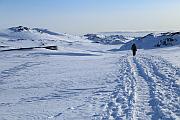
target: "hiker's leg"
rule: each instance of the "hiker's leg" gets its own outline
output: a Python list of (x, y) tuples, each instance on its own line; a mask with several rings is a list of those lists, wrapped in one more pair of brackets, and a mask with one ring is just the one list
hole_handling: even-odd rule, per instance
[(136, 54), (136, 51), (133, 51), (133, 56), (137, 55)]

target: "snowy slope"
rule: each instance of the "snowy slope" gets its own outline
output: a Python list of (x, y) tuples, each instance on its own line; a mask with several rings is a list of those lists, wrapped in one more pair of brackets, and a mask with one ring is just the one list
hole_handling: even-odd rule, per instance
[[(57, 35), (58, 36), (60, 36), (60, 34), (56, 33), (56, 35), (54, 32), (54, 35), (47, 30), (45, 31), (44, 29), (44, 31), (40, 29), (34, 28), (31, 29), (31, 28), (20, 26), (16, 27), (12, 27), (4, 30), (0, 33), (0, 36), (2, 36), (14, 39), (29, 39), (33, 40), (38, 39), (58, 39)], [(61, 35), (62, 37), (63, 35), (63, 34)]]
[(153, 34), (153, 33), (146, 35), (147, 36), (137, 38), (127, 43), (120, 48), (120, 50), (128, 50), (130, 49), (132, 44), (135, 43), (139, 49), (150, 49), (162, 47), (167, 47), (171, 46), (178, 45), (180, 44), (180, 32), (166, 32), (168, 33)]
[[(57, 40), (47, 39), (43, 39), (42, 43), (57, 45), (59, 49), (57, 51), (53, 51), (44, 49), (38, 49), (22, 51), (6, 51), (0, 52), (0, 120), (140, 120), (180, 120), (180, 71), (180, 46), (174, 46), (155, 49), (138, 50), (137, 56), (133, 57), (130, 50), (124, 51), (108, 51), (111, 49), (118, 49), (120, 45), (108, 45), (96, 43), (92, 43), (78, 36), (65, 34), (61, 35), (54, 35), (54, 33), (50, 33), (45, 30), (44, 36), (49, 36), (57, 38)], [(39, 39), (34, 39), (34, 42), (30, 38), (23, 40), (18, 40), (17, 37), (4, 37), (1, 33), (0, 44), (5, 46), (5, 45), (14, 46), (32, 46), (39, 45)], [(29, 34), (34, 34), (34, 30), (27, 29), (16, 34), (20, 34), (26, 32)], [(41, 33), (38, 33), (41, 37)]]
[(32, 47), (47, 46), (51, 45), (55, 45), (62, 49), (66, 46), (71, 46), (71, 49), (75, 43), (76, 47), (79, 44), (84, 44), (84, 45), (89, 42), (81, 38), (80, 36), (67, 34), (61, 34), (50, 31), (46, 29), (32, 28), (31, 28), (20, 26), (16, 27), (14, 27), (3, 30), (0, 31), (0, 50), (15, 48)]
[(41, 46), (45, 45), (47, 40), (57, 40), (63, 38), (62, 36), (58, 35), (59, 36), (48, 34), (49, 33), (44, 33), (27, 27), (19, 26), (18, 27), (14, 27), (3, 30), (1, 30), (0, 34), (0, 38), (1, 46), (10, 46), (8, 47), (13, 48), (30, 47), (34, 47)]

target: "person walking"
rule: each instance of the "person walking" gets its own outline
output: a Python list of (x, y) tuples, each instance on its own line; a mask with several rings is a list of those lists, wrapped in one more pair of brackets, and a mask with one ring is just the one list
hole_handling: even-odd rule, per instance
[(137, 55), (136, 54), (137, 48), (135, 44), (133, 44), (131, 48), (132, 52), (133, 52), (133, 56)]

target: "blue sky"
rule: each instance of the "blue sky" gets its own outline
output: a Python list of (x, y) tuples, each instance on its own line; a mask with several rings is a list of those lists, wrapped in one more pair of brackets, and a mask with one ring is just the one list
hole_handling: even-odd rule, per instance
[(180, 30), (180, 13), (179, 15), (180, 7), (180, 0), (0, 0), (0, 28), (5, 28), (13, 26), (22, 25), (30, 27), (38, 27), (47, 28), (55, 31), (62, 32), (75, 33), (79, 33), (111, 31), (133, 31), (154, 30), (158, 31), (175, 30)]

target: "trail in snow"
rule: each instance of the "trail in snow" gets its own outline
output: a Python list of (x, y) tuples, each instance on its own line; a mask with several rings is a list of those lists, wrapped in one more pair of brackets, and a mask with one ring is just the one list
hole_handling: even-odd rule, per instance
[(135, 57), (131, 57), (127, 55), (122, 57), (119, 62), (118, 84), (115, 89), (105, 107), (104, 113), (101, 115), (101, 119), (104, 120), (114, 119), (117, 120), (123, 119), (142, 120), (147, 120), (154, 119), (152, 120), (163, 119), (180, 119), (180, 87), (177, 83), (180, 79), (180, 68), (175, 67), (162, 58), (160, 57), (144, 55), (139, 55)]

